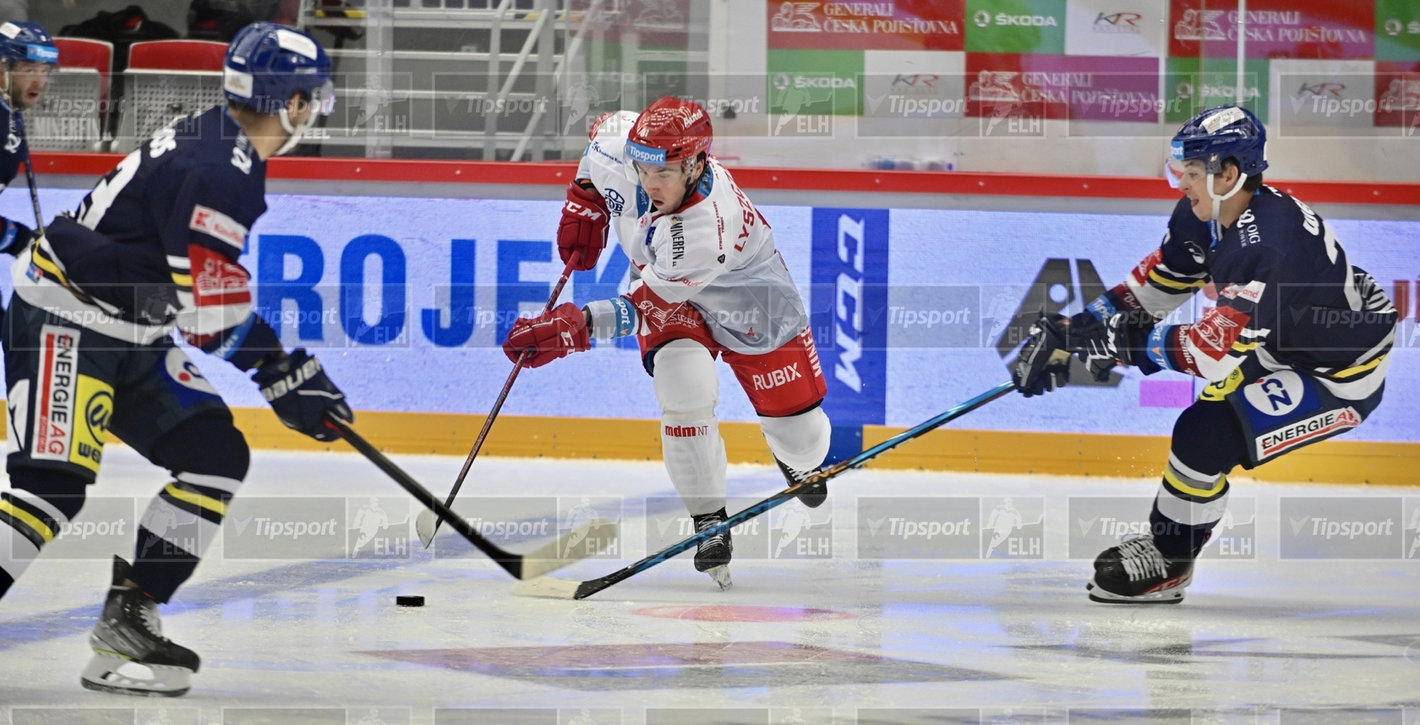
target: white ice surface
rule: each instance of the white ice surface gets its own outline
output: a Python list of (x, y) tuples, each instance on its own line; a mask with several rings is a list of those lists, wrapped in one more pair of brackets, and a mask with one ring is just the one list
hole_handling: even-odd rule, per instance
[[(736, 559), (733, 589), (723, 593), (692, 568), (689, 554), (661, 564), (582, 602), (511, 597), (512, 578), (477, 554), (435, 557), (419, 549), (403, 510), (391, 517), (384, 545), (407, 530), (412, 547), (383, 558), (351, 559), (339, 548), (292, 555), (292, 542), (279, 541), (280, 560), (227, 556), (221, 540), (163, 614), (166, 633), (204, 658), (188, 697), (160, 701), (91, 693), (77, 683), (89, 653), (86, 639), (105, 589), (111, 552), (130, 556), (129, 543), (106, 551), (50, 548), (0, 603), (0, 725), (27, 723), (562, 723), (1265, 722), (1420, 722), (1420, 559), (1300, 560), (1281, 556), (1279, 500), (1286, 497), (1390, 498), (1420, 504), (1420, 489), (1238, 484), (1232, 495), (1252, 497), (1256, 554), (1239, 560), (1203, 559), (1184, 604), (1129, 608), (1090, 603), (1084, 596), (1090, 558), (1068, 558), (1069, 497), (1152, 497), (1155, 481), (924, 473), (865, 468), (831, 483), (832, 557), (806, 560)], [(869, 560), (857, 556), (857, 496), (1009, 497), (1044, 504), (1043, 559)], [(559, 573), (576, 580), (603, 576), (646, 554), (646, 498), (672, 496), (661, 464), (481, 458), (475, 464), (457, 508), (471, 519), (479, 496), (623, 498), (621, 555), (582, 562)], [(376, 468), (355, 454), (255, 453), (249, 480), (231, 510), (224, 535), (262, 499), (348, 496), (347, 514), (375, 497), (389, 510), (408, 497)], [(166, 479), (127, 448), (114, 447), (90, 496), (147, 498)], [(395, 456), (397, 462), (442, 497), (458, 471), (460, 458)], [(737, 465), (730, 472), (730, 495), (754, 501), (783, 486), (776, 471)], [(396, 593), (421, 593), (428, 603), (421, 610), (395, 607)], [(687, 606), (682, 618), (647, 616), (648, 607)], [(447, 525), (436, 544), (454, 547)], [(765, 515), (783, 517), (795, 501)], [(310, 498), (290, 502), (297, 515)], [(526, 508), (550, 505), (533, 497)]]

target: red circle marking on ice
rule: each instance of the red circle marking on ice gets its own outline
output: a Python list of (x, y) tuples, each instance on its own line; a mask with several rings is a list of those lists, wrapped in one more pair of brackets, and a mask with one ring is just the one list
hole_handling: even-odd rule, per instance
[(178, 374), (178, 380), (182, 382), (187, 382), (191, 380), (191, 375), (185, 372)]
[(840, 619), (851, 618), (851, 614), (832, 610), (792, 607), (708, 605), (704, 606), (657, 606), (632, 610), (634, 614), (659, 618), (725, 622), (787, 622)]

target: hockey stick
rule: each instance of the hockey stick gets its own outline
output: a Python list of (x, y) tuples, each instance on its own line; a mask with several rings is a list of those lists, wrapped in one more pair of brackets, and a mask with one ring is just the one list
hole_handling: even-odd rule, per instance
[(437, 512), (455, 528), (468, 542), (491, 558), (514, 578), (529, 579), (543, 575), (579, 560), (586, 555), (568, 557), (575, 544), (593, 535), (608, 541), (614, 540), (620, 531), (617, 523), (600, 519), (580, 526), (539, 549), (526, 554), (515, 554), (502, 549), (485, 538), (468, 522), (439, 501), (436, 497), (342, 421), (327, 417), (326, 425), (394, 480), (424, 506)]
[[(518, 375), (530, 350), (525, 349), (520, 354), (504, 384), (475, 441), (461, 469), (453, 486), (444, 503), (446, 508), (451, 506), (465, 479)], [(424, 509), (416, 518), (416, 532), (424, 548), (428, 549), (443, 520), (443, 514), (436, 515), (428, 509)], [(544, 314), (551, 310), (568, 280), (574, 265), (580, 261), (581, 251), (576, 251), (568, 262), (543, 309)]]
[(33, 169), (33, 162), (30, 152), (24, 122), (20, 112), (16, 109), (15, 116), (18, 133), (21, 142), (25, 148), (25, 163), (26, 175), (32, 201), (36, 224), (35, 232), (39, 237), (44, 237), (45, 231), (38, 195), (37, 185)]
[(511, 590), (515, 595), (562, 599), (584, 599), (694, 547), (701, 541), (758, 516), (793, 498), (800, 490), (831, 479), (846, 471), (860, 467), (878, 456), (1010, 392), (1015, 387), (1009, 380), (985, 392), (872, 447), (848, 459), (838, 462), (771, 496), (728, 517), (725, 521), (678, 542), (604, 577), (578, 582), (548, 577), (521, 581)]

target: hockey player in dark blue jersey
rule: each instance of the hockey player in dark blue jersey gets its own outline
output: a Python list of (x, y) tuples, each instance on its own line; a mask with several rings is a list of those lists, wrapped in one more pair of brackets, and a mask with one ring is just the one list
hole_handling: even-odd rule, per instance
[(353, 420), (344, 397), (315, 359), (300, 348), (286, 354), (274, 329), (252, 311), (248, 272), (237, 263), (249, 229), (264, 210), (266, 160), (293, 147), (318, 114), (332, 110), (329, 56), (308, 34), (264, 22), (246, 28), (233, 40), (226, 56), (223, 81), (228, 103), (175, 121), (129, 155), (94, 186), (73, 216), (61, 216), (15, 260), (13, 302), (0, 335), (10, 396), (9, 488), (0, 497), (0, 595), (8, 589), (51, 539), (77, 514), (101, 464), (106, 435), (111, 432), (172, 476), (139, 521), (134, 562), (116, 559), (106, 605), (89, 641), (96, 653), (81, 677), (86, 688), (133, 694), (181, 695), (200, 665), (196, 654), (162, 636), (157, 609), (189, 578), (247, 473), (250, 451), (227, 406), (171, 336), (175, 328), (191, 343), (252, 375), (283, 424), (323, 441), (333, 439), (325, 417)]
[[(1204, 110), (1184, 124), (1172, 140), (1169, 174), (1185, 196), (1176, 204), (1161, 246), (1139, 263), (1126, 281), (1106, 292), (1073, 317), (1042, 316), (1011, 369), (1018, 390), (1030, 397), (1065, 381), (1069, 352), (1078, 356), (1098, 379), (1105, 380), (1117, 363), (1137, 367), (1146, 375), (1169, 369), (1211, 381), (1174, 424), (1169, 457), (1150, 517), (1150, 534), (1106, 549), (1095, 561), (1095, 574), (1087, 587), (1091, 600), (1114, 603), (1178, 603), (1192, 578), (1194, 560), (1225, 512), (1229, 490), (1227, 475), (1238, 466), (1249, 469), (1284, 454), (1359, 426), (1380, 402), (1399, 315), (1376, 281), (1346, 255), (1330, 226), (1305, 203), (1261, 183), (1266, 164), (1264, 127), (1248, 109), (1227, 106)], [(1217, 303), (1192, 324), (1165, 324), (1162, 318), (1211, 282), (1217, 290)]]
[[(34, 106), (45, 91), (51, 73), (59, 66), (58, 52), (49, 33), (39, 24), (13, 21), (0, 24), (0, 95), (0, 127), (7, 131), (4, 143), (0, 148), (0, 191), (15, 179), (21, 163), (28, 160), (28, 144), (24, 133), (22, 112)], [(0, 237), (0, 252), (17, 255), (34, 237), (34, 230), (26, 223), (0, 217), (3, 227)]]

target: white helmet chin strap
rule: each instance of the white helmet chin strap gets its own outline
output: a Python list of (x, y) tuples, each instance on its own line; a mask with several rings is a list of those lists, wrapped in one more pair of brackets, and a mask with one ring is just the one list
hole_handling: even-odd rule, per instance
[(299, 142), (304, 133), (314, 125), (316, 114), (313, 107), (308, 115), (306, 122), (297, 127), (290, 120), (288, 109), (284, 107), (278, 112), (282, 128), (290, 134), (288, 140), (279, 148), (275, 151), (274, 156), (281, 156), (291, 151)]
[(1213, 190), (1215, 174), (1211, 171), (1207, 175), (1205, 189), (1211, 201), (1211, 215), (1209, 226), (1213, 246), (1220, 242), (1219, 219), (1221, 211), (1221, 202), (1231, 198), (1241, 191), (1248, 176), (1240, 173), (1237, 181), (1227, 193), (1221, 196), (1214, 195)]

